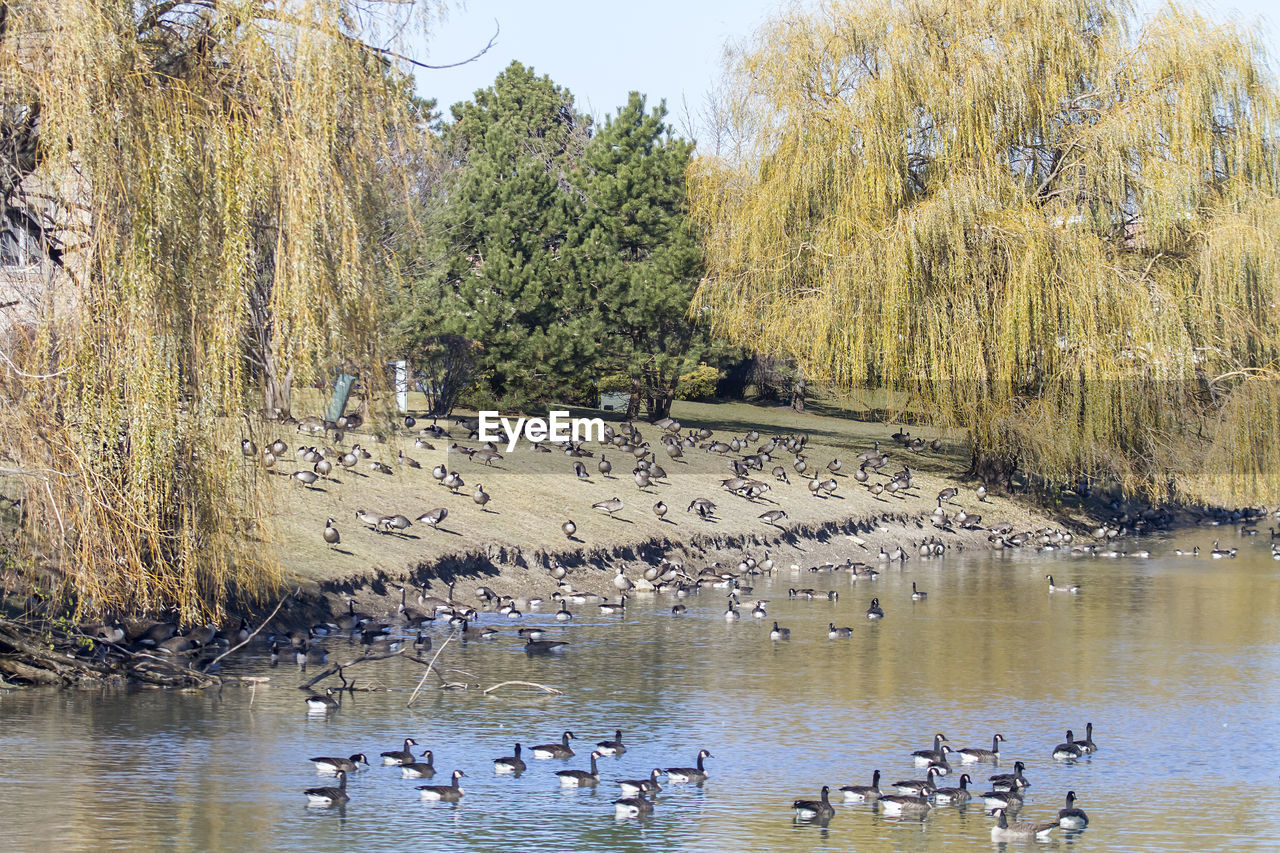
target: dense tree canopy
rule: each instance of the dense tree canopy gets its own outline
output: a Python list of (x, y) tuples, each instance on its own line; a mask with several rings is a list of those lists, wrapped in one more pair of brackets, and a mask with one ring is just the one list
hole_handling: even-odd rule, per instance
[(912, 409), (938, 422), (967, 428), (981, 473), (996, 476), (1015, 464), (1057, 482), (1079, 475), (1101, 476), (1155, 494), (1274, 500), (1280, 496), (1280, 435), (1276, 402), (1280, 236), (1277, 158), (1277, 92), (1255, 34), (1170, 5), (1140, 25), (1124, 0), (862, 0), (825, 3), (813, 13), (791, 12), (764, 26), (730, 61), (721, 154), (698, 161), (692, 179), (692, 205), (705, 231), (709, 272), (698, 298), (719, 331), (745, 346), (793, 354), (809, 375), (856, 387), (877, 386), (909, 392)]
[[(46, 557), (88, 607), (178, 608), (188, 620), (219, 606), (228, 594), (262, 592), (274, 579), (270, 549), (262, 549), (264, 481), (258, 459), (240, 456), (241, 439), (253, 440), (262, 383), (293, 376), (312, 381), (347, 359), (367, 368), (377, 363), (377, 305), (399, 274), (385, 222), (401, 194), (397, 165), (419, 134), (405, 76), (389, 63), (387, 51), (361, 42), (361, 26), (380, 16), (384, 23), (408, 9), (396, 3), (123, 2), (26, 0), (0, 6), (0, 77), (3, 88), (6, 213), (25, 201), (33, 232), (54, 272), (48, 292), (8, 329), (3, 349), (11, 368), (0, 376), (5, 446), (12, 472), (24, 477), (27, 555)], [(279, 386), (267, 401), (288, 400)]]
[(438, 360), (441, 332), (476, 341), (481, 381), (494, 403), (520, 406), (556, 400), (592, 400), (594, 381), (604, 373), (624, 373), (633, 379), (636, 403), (643, 401), (653, 416), (666, 414), (682, 370), (707, 350), (707, 333), (690, 322), (689, 305), (701, 268), (701, 252), (687, 213), (685, 174), (693, 145), (670, 135), (662, 105), (648, 112), (638, 93), (594, 134), (591, 118), (577, 113), (570, 92), (515, 62), (472, 101), (456, 105), (439, 141), (454, 170), (443, 177), (427, 214), (434, 224), (432, 241), (444, 260), (434, 275), (411, 289), (400, 330), (405, 349), (427, 361)]

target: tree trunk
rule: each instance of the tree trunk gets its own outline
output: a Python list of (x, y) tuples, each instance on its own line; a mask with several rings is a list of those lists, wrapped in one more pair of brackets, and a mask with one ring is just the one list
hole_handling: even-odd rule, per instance
[(264, 374), (264, 403), (267, 416), (273, 418), (285, 419), (291, 415), (291, 389), (294, 373), (291, 367), (282, 380), (278, 378), (273, 357), (269, 357)]
[(642, 385), (640, 381), (633, 379), (631, 394), (628, 403), (626, 415), (626, 420), (633, 420), (639, 416), (643, 400), (642, 393)]
[(971, 465), (965, 476), (969, 478), (976, 478), (989, 488), (996, 488), (1007, 492), (1011, 490), (1013, 476), (1017, 469), (1017, 460), (1006, 455), (981, 451), (975, 449), (971, 457)]
[(790, 406), (793, 411), (800, 412), (805, 412), (805, 398), (806, 386), (803, 379), (799, 379), (793, 384), (792, 391), (792, 397)]

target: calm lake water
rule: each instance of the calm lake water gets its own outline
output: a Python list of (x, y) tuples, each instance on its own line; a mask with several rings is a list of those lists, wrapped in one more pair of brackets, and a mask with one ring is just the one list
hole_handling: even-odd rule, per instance
[[(355, 850), (925, 850), (993, 846), (981, 805), (935, 808), (924, 820), (894, 820), (870, 806), (836, 803), (836, 815), (825, 828), (793, 821), (792, 799), (816, 797), (821, 785), (868, 784), (874, 768), (883, 769), (885, 782), (923, 777), (909, 757), (941, 730), (958, 746), (990, 747), (992, 733), (1004, 733), (1001, 773), (1022, 758), (1031, 783), (1021, 819), (1052, 820), (1070, 788), (1092, 819), (1088, 830), (1031, 846), (1086, 851), (1278, 850), (1280, 841), (1280, 568), (1262, 542), (1242, 546), (1237, 560), (1175, 557), (1172, 549), (1236, 538), (1229, 528), (1205, 528), (1131, 546), (1152, 548), (1151, 560), (1001, 553), (914, 560), (869, 582), (840, 574), (788, 573), (756, 580), (753, 596), (768, 599), (768, 619), (725, 623), (723, 591), (707, 590), (686, 600), (688, 614), (673, 618), (670, 597), (641, 598), (622, 619), (581, 613), (564, 628), (547, 613), (527, 616), (519, 625), (545, 624), (572, 644), (560, 656), (529, 658), (504, 617), (485, 616), (507, 634), (502, 640), (449, 645), (439, 660), (455, 678), (488, 686), (512, 678), (558, 686), (565, 696), (429, 690), (405, 708), (422, 666), (396, 659), (352, 671), (391, 690), (351, 696), (329, 717), (308, 717), (293, 666), (270, 669), (264, 653), (234, 672), (271, 675), (272, 684), (199, 693), (31, 690), (0, 693), (0, 796), (5, 850)], [(374, 766), (352, 777), (346, 809), (310, 810), (301, 791), (324, 782), (307, 758), (398, 749), (405, 736), (434, 751), (438, 784), (461, 767), (466, 794), (459, 806), (423, 802), (397, 768)], [(665, 786), (653, 817), (640, 821), (614, 818), (615, 779), (643, 777), (651, 767), (689, 766), (701, 747), (713, 752), (704, 786)], [(494, 776), (491, 759), (558, 737), (565, 728), (578, 733), (578, 755), (567, 761), (534, 761), (520, 778)], [(621, 727), (630, 751), (602, 761), (599, 789), (561, 790), (553, 771), (587, 766), (590, 745)], [(1049, 756), (1069, 726), (1079, 736), (1092, 720), (1099, 752), (1071, 765)], [(788, 600), (789, 586), (839, 590), (839, 601)], [(1084, 587), (1080, 595), (1047, 594), (1045, 573)], [(873, 624), (862, 615), (873, 595), (880, 598), (887, 617)], [(831, 621), (854, 628), (850, 640), (827, 639)], [(793, 633), (789, 643), (768, 638), (774, 618)], [(985, 790), (990, 765), (971, 765), (977, 791)], [(924, 603), (910, 600), (912, 580), (929, 593)], [(346, 655), (345, 640), (329, 640), (334, 655)]]

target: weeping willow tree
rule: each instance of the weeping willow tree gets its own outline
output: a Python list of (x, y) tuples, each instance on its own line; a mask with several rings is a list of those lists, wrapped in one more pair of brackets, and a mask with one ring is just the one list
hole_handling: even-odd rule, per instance
[(1256, 33), (1170, 5), (1141, 22), (1124, 0), (857, 0), (786, 13), (761, 29), (728, 60), (719, 152), (697, 160), (690, 172), (692, 204), (705, 235), (709, 270), (695, 304), (720, 332), (739, 344), (794, 356), (809, 376), (847, 387), (882, 387), (908, 393), (913, 408), (938, 423), (966, 428), (978, 475), (995, 479), (1018, 467), (1057, 483), (1098, 476), (1154, 497), (1280, 500), (1280, 313), (1280, 201), (1277, 197), (1277, 91)]
[(399, 286), (394, 237), (385, 225), (400, 195), (401, 167), (419, 136), (408, 77), (368, 35), (412, 10), (410, 4), (332, 0), (196, 2), (113, 0), (11, 0), (0, 5), (0, 67), (6, 215), (25, 205), (26, 231), (44, 255), (48, 286), (20, 317), (9, 317), (0, 346), (0, 420), (6, 493), (21, 492), (20, 552), (48, 595), (86, 610), (174, 608), (189, 620), (217, 613), (229, 597), (261, 596), (279, 580), (266, 519), (276, 478), (240, 453), (243, 439), (265, 444), (259, 413), (284, 399), (288, 381), (331, 378), (334, 366), (349, 361), (368, 369), (378, 364), (378, 307), (385, 291)]

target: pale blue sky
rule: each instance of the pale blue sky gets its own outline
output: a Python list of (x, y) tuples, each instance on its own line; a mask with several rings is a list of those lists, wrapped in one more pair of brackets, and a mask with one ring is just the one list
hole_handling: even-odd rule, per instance
[[(789, 4), (771, 0), (646, 0), (627, 2), (612, 0), (469, 0), (465, 6), (454, 6), (443, 23), (437, 25), (428, 43), (410, 43), (412, 56), (437, 65), (453, 62), (474, 54), (491, 38), (496, 18), (502, 28), (495, 46), (477, 61), (454, 69), (417, 71), (420, 95), (436, 97), (443, 108), (471, 97), (474, 91), (487, 85), (515, 58), (571, 90), (580, 108), (599, 119), (625, 102), (629, 90), (642, 91), (654, 103), (666, 97), (673, 122), (682, 129), (685, 107), (696, 116), (718, 76), (725, 42), (746, 38), (769, 13)], [(1280, 15), (1262, 0), (1227, 0), (1195, 4), (1217, 19), (1239, 18), (1250, 22), (1261, 19), (1273, 61), (1280, 57)], [(1156, 8), (1155, 0), (1138, 0), (1139, 8)]]

